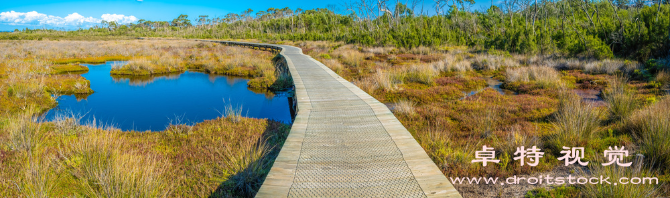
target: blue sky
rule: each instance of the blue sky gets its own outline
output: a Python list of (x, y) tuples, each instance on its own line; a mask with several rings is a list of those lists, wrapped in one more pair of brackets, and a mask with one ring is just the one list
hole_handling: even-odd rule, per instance
[[(225, 0), (118, 0), (101, 0), (93, 1), (71, 0), (32, 0), (22, 1), (0, 0), (0, 31), (5, 31), (26, 28), (60, 28), (71, 29), (79, 27), (88, 27), (98, 24), (102, 20), (112, 20), (124, 23), (133, 22), (139, 19), (154, 20), (171, 20), (182, 14), (188, 14), (190, 19), (195, 19), (198, 15), (221, 16), (231, 12), (239, 13), (249, 8), (255, 11), (266, 10), (271, 7), (278, 8), (288, 7), (292, 9), (300, 8), (305, 9), (324, 8), (330, 5), (340, 5), (347, 0), (293, 0), (287, 1), (265, 0), (239, 0), (235, 1)], [(472, 8), (477, 8), (491, 3), (485, 2), (475, 4)], [(429, 6), (433, 5), (433, 0), (425, 0), (424, 5)]]

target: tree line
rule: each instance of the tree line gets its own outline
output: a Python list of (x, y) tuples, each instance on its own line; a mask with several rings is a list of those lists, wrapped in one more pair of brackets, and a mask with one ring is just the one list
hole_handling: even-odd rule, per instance
[(393, 46), (407, 48), (422, 46), (437, 47), (447, 45), (465, 45), (482, 49), (495, 49), (524, 54), (562, 54), (603, 58), (618, 56), (643, 60), (654, 57), (663, 57), (670, 54), (670, 0), (645, 1), (633, 0), (506, 0), (485, 10), (472, 10), (467, 7), (475, 2), (471, 0), (435, 0), (431, 7), (416, 0), (404, 3), (381, 0), (377, 1), (359, 0), (338, 7), (320, 8), (309, 10), (282, 8), (272, 8), (255, 12), (251, 8), (239, 13), (230, 13), (222, 17), (199, 16), (194, 20), (189, 20), (187, 15), (182, 15), (171, 21), (153, 21), (141, 20), (134, 24), (122, 25), (107, 22), (95, 27), (73, 31), (37, 30), (24, 30), (19, 34), (0, 34), (0, 38), (33, 38), (48, 34), (98, 36), (114, 35), (121, 36), (201, 38), (214, 39), (247, 39), (304, 41), (309, 40), (339, 41), (370, 46)]

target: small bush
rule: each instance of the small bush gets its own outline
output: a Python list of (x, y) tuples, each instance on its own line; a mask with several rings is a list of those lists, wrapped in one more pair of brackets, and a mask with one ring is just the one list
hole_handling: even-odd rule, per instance
[(328, 54), (320, 54), (319, 56), (322, 58), (327, 59), (331, 59), (331, 56)]

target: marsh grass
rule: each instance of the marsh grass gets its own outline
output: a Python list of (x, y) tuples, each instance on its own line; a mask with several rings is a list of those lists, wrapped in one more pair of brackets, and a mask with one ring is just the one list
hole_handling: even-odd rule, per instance
[(665, 97), (665, 98), (652, 105), (635, 112), (625, 121), (624, 130), (631, 132), (639, 144), (639, 149), (645, 156), (645, 158), (650, 160), (663, 170), (667, 170), (670, 165), (670, 137), (670, 114), (668, 114), (668, 110), (670, 110), (670, 97)]
[(146, 197), (162, 197), (169, 193), (170, 182), (167, 182), (164, 173), (166, 168), (166, 163), (161, 161), (158, 156), (121, 151), (122, 139), (117, 134), (107, 131), (95, 130), (81, 136), (80, 140), (74, 142), (66, 147), (60, 149), (59, 155), (62, 159), (62, 163), (67, 169), (73, 178), (81, 186), (78, 186), (82, 194), (88, 197), (127, 197), (131, 196)]
[(354, 68), (362, 66), (362, 65), (366, 57), (370, 56), (370, 54), (366, 54), (359, 51), (349, 46), (345, 47), (341, 47), (334, 51), (333, 52), (334, 57), (337, 57), (340, 62)]
[(466, 60), (454, 62), (451, 62), (456, 60), (448, 58), (445, 60), (441, 61), (433, 63), (432, 62), (433, 67), (440, 71), (441, 72), (462, 72), (469, 71), (473, 70), (473, 69), (470, 62)]
[(662, 86), (666, 88), (670, 88), (670, 71), (664, 70), (663, 71), (659, 71), (656, 76), (655, 79), (657, 82), (661, 83)]
[(54, 193), (57, 182), (57, 177), (54, 170), (60, 168), (56, 161), (54, 156), (50, 155), (38, 157), (31, 153), (22, 153), (23, 157), (28, 159), (23, 166), (23, 177), (17, 178), (13, 182), (16, 187), (18, 192), (23, 195), (33, 197), (51, 197), (56, 193)]
[(521, 147), (530, 148), (535, 145), (538, 148), (542, 148), (543, 144), (540, 138), (535, 134), (526, 134), (526, 132), (522, 131), (520, 126), (516, 125), (510, 127), (507, 131), (507, 135), (499, 139), (496, 143), (496, 149), (501, 155), (504, 154), (508, 156), (514, 156), (516, 149)]
[(236, 123), (240, 122), (240, 121), (243, 116), (242, 114), (243, 110), (242, 105), (234, 105), (229, 102), (229, 104), (224, 107), (223, 113), (222, 113), (224, 117), (228, 119), (234, 123)]
[(627, 83), (628, 79), (622, 76), (617, 76), (609, 81), (608, 86), (603, 92), (603, 98), (607, 103), (608, 109), (612, 120), (616, 121), (624, 119), (633, 113), (640, 105), (640, 104), (636, 97), (634, 92), (629, 88)]
[(533, 66), (529, 67), (522, 67), (507, 69), (506, 74), (506, 82), (532, 82), (544, 88), (556, 88), (561, 87), (561, 82), (560, 75), (554, 68), (550, 67), (542, 67)]
[(435, 68), (430, 65), (426, 64), (421, 64), (419, 65), (414, 65), (406, 69), (396, 72), (397, 79), (402, 79), (402, 81), (407, 83), (412, 82), (423, 83), (421, 84), (432, 85), (434, 82), (434, 78), (438, 76), (439, 72)]
[[(662, 182), (657, 180), (656, 182), (641, 184), (615, 185), (604, 183), (606, 184), (588, 184), (579, 186), (581, 193), (586, 197), (608, 198), (613, 197), (621, 198), (628, 197), (636, 197), (643, 198), (660, 196)], [(657, 177), (659, 173), (648, 166), (643, 165), (640, 161), (634, 161), (631, 167), (623, 167), (615, 165), (603, 166), (600, 164), (606, 162), (605, 159), (600, 159), (600, 158), (589, 163), (589, 173), (581, 169), (580, 174), (589, 177), (608, 177), (614, 180), (613, 182), (618, 182), (619, 178), (650, 177)]]
[(5, 142), (10, 150), (30, 152), (34, 151), (37, 147), (43, 143), (44, 134), (40, 133), (39, 131), (42, 126), (40, 122), (37, 122), (36, 118), (33, 118), (33, 114), (37, 111), (33, 108), (29, 108), (23, 113), (19, 114), (15, 116), (10, 116), (7, 121), (4, 128), (9, 140)]
[(267, 157), (272, 149), (266, 143), (261, 137), (261, 140), (248, 140), (240, 144), (244, 151), (240, 154), (238, 148), (226, 147), (222, 156), (228, 169), (237, 173), (229, 178), (228, 183), (232, 186), (231, 190), (237, 195), (247, 197), (253, 197), (263, 182), (263, 176), (267, 174), (273, 162)]
[[(31, 196), (36, 197), (68, 197), (73, 196), (96, 197), (190, 197), (194, 195), (203, 196), (253, 196), (262, 182), (288, 132), (289, 127), (283, 124), (271, 121), (245, 118), (239, 118), (237, 124), (226, 118), (206, 121), (189, 127), (191, 132), (172, 134), (176, 132), (165, 131), (152, 133), (128, 132), (97, 124), (78, 126), (80, 132), (75, 134), (59, 130), (67, 130), (71, 127), (57, 127), (58, 123), (50, 122), (35, 122), (32, 116), (17, 116), (4, 117), (0, 119), (0, 142), (4, 143), (0, 148), (0, 181), (7, 182), (0, 185), (3, 189), (0, 193), (3, 197)], [(185, 126), (176, 121), (174, 126)], [(73, 120), (78, 118), (66, 118), (63, 120)], [(75, 123), (67, 121), (67, 126)]]
[(57, 113), (54, 117), (52, 121), (54, 125), (54, 130), (63, 134), (64, 135), (77, 135), (85, 131), (80, 125), (81, 119), (85, 116), (83, 115), (77, 114), (73, 112), (64, 112), (60, 113)]
[(475, 131), (479, 132), (479, 134), (483, 139), (494, 137), (494, 131), (496, 131), (498, 127), (500, 118), (496, 108), (492, 108), (485, 111), (478, 111), (472, 114), (473, 119), (477, 123), (476, 126)]
[(340, 74), (344, 71), (344, 66), (338, 61), (334, 59), (325, 59), (321, 61), (325, 64), (323, 65), (325, 65), (335, 72), (335, 73)]
[(378, 69), (376, 73), (372, 77), (376, 87), (380, 88), (385, 91), (392, 91), (396, 89), (396, 84), (392, 78), (391, 74), (380, 69)]
[(583, 146), (594, 137), (595, 132), (600, 129), (600, 123), (601, 111), (590, 104), (582, 102), (580, 97), (573, 93), (565, 90), (560, 93), (559, 103), (557, 111), (554, 113), (552, 121), (553, 129), (553, 134), (549, 136), (548, 141), (549, 142), (548, 146), (553, 146), (554, 151), (557, 153), (561, 150), (563, 146), (573, 147), (578, 146)]
[(584, 70), (586, 73), (599, 74), (614, 74), (618, 71), (622, 71), (625, 65), (623, 61), (613, 60), (607, 59), (603, 61), (593, 61), (588, 63), (584, 65)]
[(416, 114), (415, 109), (416, 103), (409, 100), (406, 100), (402, 99), (393, 105), (393, 109), (395, 112), (402, 113), (408, 115), (412, 115)]
[(184, 120), (184, 116), (180, 116), (176, 115), (174, 119), (169, 119), (170, 123), (167, 127), (165, 131), (170, 134), (173, 135), (187, 135), (191, 133), (193, 129), (193, 126), (188, 124), (186, 120)]

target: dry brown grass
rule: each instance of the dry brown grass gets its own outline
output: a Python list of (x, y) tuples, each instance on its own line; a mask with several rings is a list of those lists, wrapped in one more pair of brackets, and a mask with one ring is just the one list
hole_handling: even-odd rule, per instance
[(393, 105), (393, 108), (394, 112), (402, 113), (405, 114), (410, 115), (414, 115), (416, 112), (415, 107), (416, 103), (408, 100), (401, 100), (399, 101)]
[(332, 52), (333, 58), (336, 58), (342, 62), (342, 63), (347, 65), (351, 67), (358, 67), (362, 66), (363, 61), (364, 62), (365, 58), (371, 56), (371, 54), (362, 53), (356, 49), (353, 49), (353, 46), (344, 46), (337, 49)]
[(557, 88), (562, 86), (561, 78), (561, 74), (552, 67), (540, 67), (533, 66), (529, 67), (522, 67), (507, 69), (505, 75), (506, 73), (506, 82), (533, 82), (537, 84), (541, 87), (548, 88)]
[(590, 62), (584, 65), (584, 71), (588, 73), (599, 74), (615, 74), (615, 72), (620, 71), (624, 68), (625, 64), (623, 61), (606, 59), (607, 60), (601, 61), (596, 61)]
[(334, 59), (325, 59), (320, 62), (322, 62), (329, 68), (335, 72), (339, 74), (340, 74), (343, 72), (344, 68), (344, 66), (338, 61)]
[(391, 74), (388, 73), (381, 70), (377, 70), (377, 73), (374, 74), (373, 77), (376, 87), (383, 89), (385, 91), (391, 91), (396, 89), (396, 84), (392, 78)]
[(421, 83), (429, 85), (433, 84), (434, 82), (433, 80), (439, 75), (439, 71), (432, 66), (428, 64), (417, 64), (412, 66), (397, 70), (394, 73), (394, 78), (402, 81), (408, 83), (412, 82)]
[(470, 62), (466, 60), (460, 61), (456, 61), (453, 59), (447, 58), (446, 60), (440, 61), (431, 64), (436, 69), (441, 72), (462, 72), (469, 71), (473, 70), (473, 69)]

